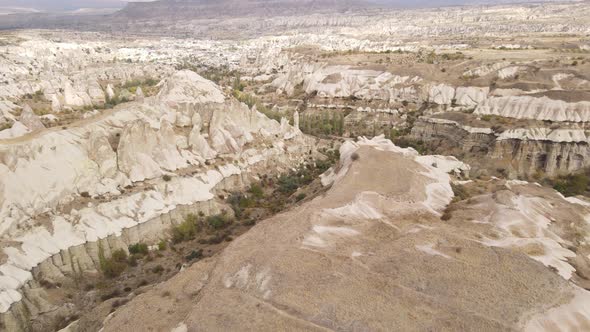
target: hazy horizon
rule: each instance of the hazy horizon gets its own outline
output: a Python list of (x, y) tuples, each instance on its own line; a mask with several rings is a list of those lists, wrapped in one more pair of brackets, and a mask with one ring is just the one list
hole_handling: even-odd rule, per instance
[[(83, 8), (122, 8), (129, 2), (139, 2), (156, 1), (154, 0), (0, 0), (0, 7), (29, 8), (33, 8), (38, 10), (51, 11), (56, 11), (73, 10)], [(433, 6), (441, 5), (439, 6), (458, 5), (472, 3), (481, 1), (457, 0), (427, 0), (411, 1), (389, 0), (374, 0), (368, 2), (374, 2), (382, 4), (393, 4), (404, 7)], [(487, 1), (491, 3), (496, 1)]]
[[(28, 8), (45, 11), (63, 11), (74, 10), (82, 8), (122, 8), (129, 2), (147, 2), (156, 0), (0, 0), (0, 7), (24, 8)], [(400, 7), (428, 7), (487, 3), (529, 2), (532, 0), (502, 0), (498, 1), (490, 0), (416, 0), (412, 1), (400, 0), (365, 0), (365, 1), (383, 4), (394, 5)]]
[(0, 0), (0, 7), (29, 8), (33, 8), (38, 10), (55, 11), (74, 10), (82, 8), (123, 8), (128, 2), (137, 1), (150, 1), (148, 0), (70, 0)]

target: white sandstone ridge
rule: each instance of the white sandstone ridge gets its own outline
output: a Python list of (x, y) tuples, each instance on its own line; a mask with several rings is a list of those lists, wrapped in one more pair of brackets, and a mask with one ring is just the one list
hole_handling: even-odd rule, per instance
[(215, 103), (223, 103), (225, 98), (222, 92), (210, 81), (203, 78), (194, 72), (187, 70), (176, 72), (171, 79), (162, 81), (159, 85), (161, 89), (158, 95), (159, 99), (163, 102), (171, 104), (170, 106), (176, 106), (176, 104), (206, 103), (210, 102)]
[(12, 122), (16, 120), (15, 115), (13, 114), (16, 110), (20, 108), (19, 106), (7, 100), (0, 100), (0, 125), (3, 125)]
[[(304, 161), (304, 151), (308, 154), (310, 145), (297, 128), (289, 125), (285, 118), (280, 123), (232, 99), (225, 98), (217, 86), (193, 73), (182, 71), (163, 81), (161, 93), (156, 97), (146, 98), (143, 103), (133, 102), (124, 109), (111, 111), (98, 117), (82, 121), (64, 130), (43, 130), (30, 137), (0, 142), (0, 240), (5, 258), (0, 261), (0, 312), (6, 312), (12, 303), (20, 300), (19, 288), (31, 277), (31, 269), (47, 258), (69, 247), (119, 234), (123, 228), (129, 228), (172, 210), (179, 205), (186, 205), (213, 199), (212, 188), (226, 178), (265, 167), (267, 162), (285, 165), (285, 169)], [(87, 196), (105, 196), (109, 201), (97, 204), (79, 205), (81, 193)], [(174, 172), (189, 167), (200, 167), (193, 175), (175, 176)], [(234, 162), (212, 162), (211, 168), (205, 165), (206, 160), (214, 159), (219, 154)], [(149, 182), (148, 189), (135, 192), (131, 189), (136, 182)], [(39, 214), (49, 215), (45, 223), (39, 223)], [(172, 179), (164, 182), (161, 177), (167, 173)]]
[(559, 143), (590, 143), (590, 140), (585, 130), (579, 129), (561, 129), (539, 128), (518, 128), (516, 129), (507, 129), (497, 136), (497, 140), (510, 140), (508, 139), (526, 140), (549, 141)]
[(429, 117), (425, 116), (418, 117), (422, 121), (429, 123), (455, 126), (464, 130), (472, 134), (494, 134), (493, 128), (481, 127), (474, 127), (463, 125), (456, 121), (445, 119)]
[(555, 85), (555, 87), (551, 90), (586, 90), (590, 89), (590, 81), (586, 79), (582, 76), (571, 73), (557, 73), (552, 76), (552, 79)]
[(32, 32), (20, 32), (17, 37), (25, 40), (20, 44), (1, 46), (3, 56), (0, 60), (0, 65), (4, 84), (0, 85), (0, 100), (16, 100), (28, 94), (46, 99), (50, 103), (52, 112), (59, 112), (68, 108), (80, 108), (103, 104), (114, 97), (112, 85), (109, 91), (107, 82), (124, 84), (135, 79), (163, 77), (172, 72), (172, 67), (167, 65), (148, 63), (140, 64), (117, 60), (116, 46), (108, 43), (81, 39), (77, 36), (75, 41), (67, 42), (58, 42), (49, 37)]
[(401, 113), (398, 109), (380, 108), (362, 107), (358, 107), (357, 110), (358, 112), (371, 113), (384, 113), (393, 115), (397, 115)]
[(474, 114), (483, 115), (495, 115), (505, 117), (521, 119), (548, 120), (559, 122), (590, 122), (590, 101), (569, 102), (551, 99), (547, 97), (517, 96), (505, 96), (503, 97), (491, 97), (486, 100), (477, 107)]
[(23, 108), (21, 113), (17, 120), (13, 122), (10, 128), (0, 131), (0, 139), (7, 139), (21, 136), (34, 131), (40, 130), (46, 128), (41, 121), (40, 117), (37, 116), (27, 104)]
[(520, 72), (525, 70), (529, 67), (524, 66), (514, 65), (509, 62), (504, 61), (488, 65), (484, 65), (467, 71), (463, 73), (464, 76), (469, 77), (480, 77), (489, 75), (494, 74), (496, 78), (503, 79), (507, 79), (512, 78)]
[(326, 66), (322, 64), (304, 64), (291, 67), (285, 74), (278, 77), (271, 83), (279, 93), (284, 92), (290, 95), (294, 93), (297, 86), (301, 85), (303, 90), (307, 93), (317, 92), (318, 96), (324, 98), (344, 98), (353, 97), (365, 100), (381, 100), (385, 101), (404, 100), (415, 100), (417, 92), (413, 85), (421, 81), (420, 77), (401, 76), (382, 71), (357, 69), (347, 65), (331, 66)]
[(582, 129), (569, 129), (563, 128), (553, 129), (544, 127), (536, 128), (523, 128), (507, 129), (497, 134), (492, 128), (486, 127), (473, 127), (462, 124), (456, 121), (445, 119), (421, 116), (420, 121), (434, 124), (455, 126), (472, 134), (479, 134), (494, 135), (498, 141), (507, 140), (519, 140), (542, 141), (547, 141), (559, 143), (590, 143), (590, 138), (587, 132)]
[(14, 120), (10, 128), (0, 131), (0, 139), (6, 139), (18, 137), (34, 131), (40, 130), (46, 128), (41, 121), (40, 117), (37, 116), (27, 104), (23, 108), (18, 120)]
[(162, 68), (151, 65), (142, 66), (126, 64), (115, 65), (106, 65), (100, 68), (88, 68), (81, 72), (71, 73), (67, 71), (61, 72), (42, 72), (37, 79), (24, 78), (0, 87), (0, 98), (18, 99), (26, 94), (40, 94), (50, 102), (52, 111), (59, 112), (67, 108), (79, 108), (106, 103), (109, 99), (114, 97), (113, 86), (104, 88), (98, 82), (108, 80), (124, 83), (135, 78), (150, 77), (157, 77), (169, 71), (162, 72)]
[(449, 105), (453, 104), (461, 106), (475, 106), (486, 100), (489, 93), (489, 87), (459, 87), (455, 88), (445, 84), (440, 84), (436, 85), (432, 85), (428, 91), (428, 102), (440, 105)]
[(512, 50), (523, 49), (532, 49), (533, 47), (529, 45), (513, 44), (502, 44), (500, 45), (495, 45), (491, 47), (494, 49), (508, 49)]

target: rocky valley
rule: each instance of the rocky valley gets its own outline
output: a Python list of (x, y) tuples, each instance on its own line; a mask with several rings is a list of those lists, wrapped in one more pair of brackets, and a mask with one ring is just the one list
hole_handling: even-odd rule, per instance
[(103, 14), (18, 13), (0, 16), (0, 174), (0, 331), (203, 331), (233, 330), (458, 331), (588, 331), (590, 326), (590, 6), (587, 1), (455, 6), (401, 10), (363, 1), (164, 1), (133, 3), (118, 12)]

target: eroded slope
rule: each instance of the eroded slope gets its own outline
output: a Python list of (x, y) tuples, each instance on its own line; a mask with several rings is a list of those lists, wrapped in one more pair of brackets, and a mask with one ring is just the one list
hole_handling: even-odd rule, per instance
[[(263, 222), (235, 241), (219, 256), (202, 261), (152, 291), (141, 295), (112, 314), (105, 323), (105, 331), (162, 330), (289, 330), (386, 330), (394, 326), (402, 330), (483, 330), (550, 329), (558, 318), (562, 327), (581, 328), (588, 325), (587, 305), (590, 295), (555, 272), (517, 250), (491, 246), (483, 240), (473, 221), (445, 222), (438, 217), (453, 197), (448, 171), (460, 171), (466, 167), (455, 159), (433, 156), (420, 157), (412, 149), (401, 149), (381, 138), (344, 144), (340, 168), (324, 178), (326, 183), (333, 181), (332, 187), (325, 196)], [(544, 311), (555, 307), (550, 315), (539, 315)], [(564, 313), (573, 319), (562, 320)]]

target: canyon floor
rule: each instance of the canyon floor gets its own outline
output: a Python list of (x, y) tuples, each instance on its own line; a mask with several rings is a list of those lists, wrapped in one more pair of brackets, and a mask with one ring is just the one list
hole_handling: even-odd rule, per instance
[(0, 77), (0, 331), (108, 331), (327, 330), (368, 331), (381, 330), (590, 331), (590, 6), (584, 1), (481, 5), (398, 10), (355, 2), (320, 1), (312, 5), (290, 1), (207, 4), (164, 0), (148, 3), (135, 3), (118, 12), (103, 14), (20, 13), (0, 16)]

